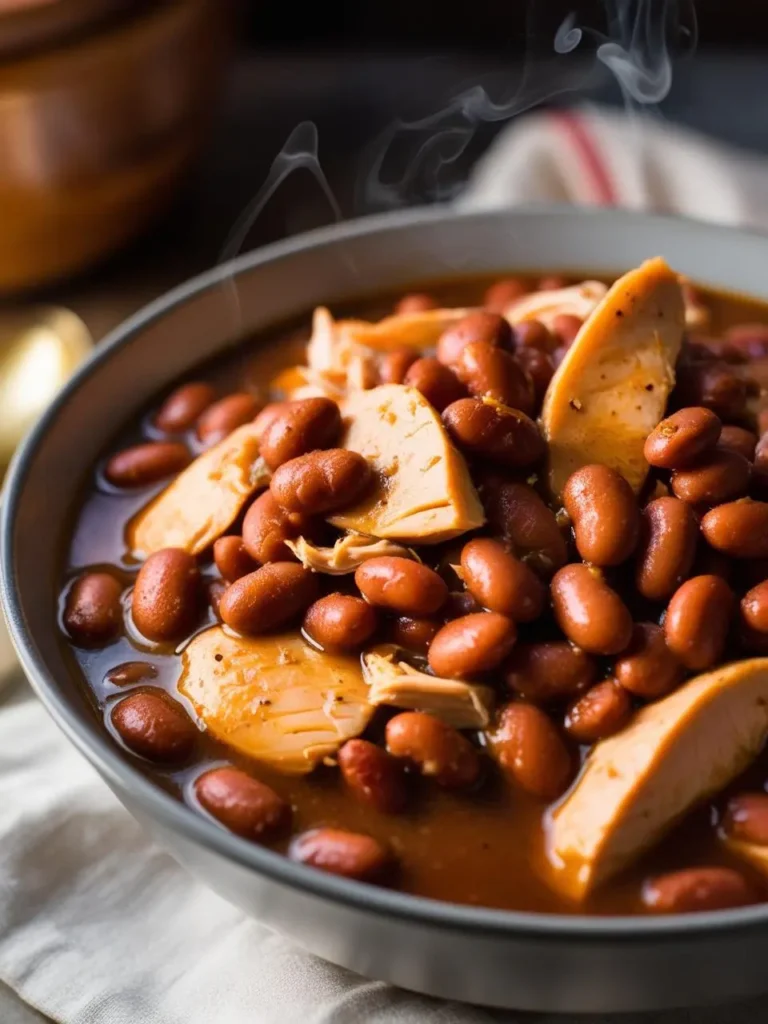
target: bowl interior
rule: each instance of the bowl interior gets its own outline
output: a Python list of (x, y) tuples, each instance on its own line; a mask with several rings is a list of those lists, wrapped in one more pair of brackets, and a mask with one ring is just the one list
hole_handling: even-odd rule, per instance
[[(659, 253), (677, 270), (706, 283), (768, 299), (768, 282), (761, 268), (768, 262), (768, 238), (699, 224), (622, 213), (552, 210), (461, 213), (439, 210), (377, 218), (328, 229), (251, 254), (207, 274), (152, 304), (115, 331), (76, 375), (16, 455), (7, 483), (3, 511), (3, 602), (15, 644), (39, 694), (68, 733), (105, 774), (140, 777), (108, 742), (58, 641), (55, 620), (59, 568), (83, 484), (106, 442), (151, 396), (197, 364), (237, 343), (241, 338), (319, 304), (365, 296), (379, 290), (405, 288), (419, 280), (514, 269), (617, 272)], [(210, 842), (226, 849), (221, 831), (202, 823), (215, 838)]]

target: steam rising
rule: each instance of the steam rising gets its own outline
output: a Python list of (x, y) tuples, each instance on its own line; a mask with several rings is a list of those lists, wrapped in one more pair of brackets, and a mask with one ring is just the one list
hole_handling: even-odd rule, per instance
[[(232, 259), (241, 252), (256, 221), (272, 197), (289, 175), (303, 169), (311, 173), (328, 202), (333, 218), (337, 221), (343, 220), (343, 214), (320, 164), (319, 155), (319, 138), (317, 128), (313, 122), (305, 121), (296, 126), (291, 132), (273, 162), (263, 184), (233, 226), (220, 254), (219, 263)], [(234, 324), (232, 329), (239, 334), (243, 328), (242, 314), (236, 278), (232, 277), (225, 283), (231, 292)]]
[[(576, 13), (569, 14), (556, 30), (548, 55), (534, 54), (534, 40), (543, 34), (535, 32), (534, 14), (549, 6), (530, 0), (525, 60), (519, 82), (511, 95), (496, 101), (478, 84), (455, 96), (441, 111), (410, 121), (396, 120), (374, 141), (364, 161), (355, 199), (360, 213), (397, 208), (417, 202), (444, 201), (453, 198), (465, 183), (458, 164), (482, 124), (502, 122), (562, 94), (583, 91), (597, 69), (607, 68), (619, 86), (628, 113), (660, 103), (668, 94), (672, 81), (671, 48), (695, 48), (696, 38), (694, 0), (603, 0), (606, 17), (605, 30), (579, 24)], [(334, 219), (342, 220), (342, 213), (319, 163), (317, 127), (311, 122), (302, 122), (293, 130), (273, 162), (266, 179), (233, 228), (220, 255), (223, 261), (240, 253), (257, 218), (284, 180), (297, 170), (309, 170), (326, 199)], [(235, 307), (239, 318), (236, 286), (232, 285)]]
[[(556, 30), (553, 45), (557, 60), (534, 59), (531, 42), (535, 34), (529, 27), (529, 42), (522, 78), (512, 97), (496, 103), (480, 85), (454, 97), (444, 109), (420, 120), (394, 123), (373, 145), (369, 166), (357, 192), (361, 210), (397, 208), (415, 200), (434, 201), (451, 199), (461, 188), (464, 180), (449, 172), (469, 146), (480, 125), (508, 119), (563, 94), (581, 91), (599, 64), (611, 71), (622, 93), (627, 111), (660, 103), (667, 95), (672, 85), (671, 45), (679, 46), (682, 38), (693, 48), (696, 38), (696, 19), (692, 0), (605, 0), (607, 31), (579, 25), (575, 12), (568, 15)], [(385, 181), (384, 170), (391, 157), (395, 144), (411, 139), (416, 146), (406, 162), (406, 170), (400, 177)]]
[(241, 251), (254, 224), (271, 198), (288, 176), (298, 170), (305, 169), (313, 176), (328, 202), (334, 219), (339, 222), (344, 217), (319, 162), (319, 140), (317, 128), (313, 122), (305, 121), (294, 128), (274, 160), (263, 184), (234, 225), (221, 252), (220, 262), (233, 258)]

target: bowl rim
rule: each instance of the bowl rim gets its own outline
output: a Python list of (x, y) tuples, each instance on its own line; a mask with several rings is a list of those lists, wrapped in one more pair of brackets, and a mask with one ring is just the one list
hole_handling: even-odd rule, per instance
[[(341, 878), (292, 861), (285, 855), (240, 838), (186, 806), (142, 774), (108, 738), (106, 732), (94, 734), (82, 716), (57, 689), (32, 638), (25, 632), (13, 563), (13, 525), (29, 469), (60, 409), (72, 398), (83, 382), (136, 334), (175, 307), (236, 275), (292, 254), (368, 234), (398, 230), (435, 222), (482, 218), (499, 211), (430, 206), (368, 216), (306, 232), (235, 257), (184, 282), (140, 309), (110, 332), (79, 367), (17, 449), (7, 472), (0, 510), (0, 596), (13, 646), (31, 687), (62, 732), (111, 785), (128, 791), (145, 813), (195, 843), (277, 883), (355, 910), (464, 933), (558, 941), (569, 937), (601, 943), (618, 940), (626, 943), (708, 937), (708, 933), (756, 930), (768, 925), (768, 905), (663, 917), (617, 915), (555, 914), (476, 907), (423, 897)], [(690, 230), (716, 236), (722, 234), (763, 239), (768, 253), (768, 236), (754, 230), (728, 227), (701, 221), (615, 209), (588, 209), (556, 204), (533, 204), (513, 209), (500, 207), (510, 216), (527, 222), (543, 215), (566, 216), (576, 221), (601, 219), (611, 222), (652, 221), (662, 230)]]

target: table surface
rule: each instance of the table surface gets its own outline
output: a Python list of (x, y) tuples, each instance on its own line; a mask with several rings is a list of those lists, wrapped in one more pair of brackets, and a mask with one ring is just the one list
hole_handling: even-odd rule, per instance
[[(455, 95), (479, 82), (495, 100), (512, 95), (519, 86), (521, 71), (489, 58), (431, 54), (389, 55), (316, 55), (255, 53), (235, 64), (225, 89), (214, 133), (171, 212), (144, 238), (94, 272), (28, 299), (62, 303), (80, 313), (97, 339), (131, 313), (178, 282), (219, 262), (230, 230), (261, 187), (277, 154), (293, 129), (303, 121), (313, 121), (318, 131), (320, 165), (344, 217), (370, 212), (372, 204), (360, 199), (360, 187), (371, 165), (365, 148), (396, 119), (414, 120), (437, 112)], [(735, 144), (768, 154), (768, 123), (759, 104), (743, 103), (744, 96), (764, 96), (768, 82), (768, 63), (760, 53), (701, 55), (676, 67), (673, 87), (659, 114)], [(319, 184), (306, 170), (295, 171), (281, 186), (249, 232), (245, 249), (331, 221), (333, 214)], [(615, 91), (603, 76), (575, 73), (572, 80), (583, 84), (578, 96), (563, 94), (562, 101), (616, 102)], [(5, 1024), (38, 1024), (46, 1019), (29, 1008), (0, 983), (0, 1020)], [(504, 124), (479, 125), (471, 144), (454, 169), (454, 180), (460, 183), (472, 161)], [(423, 201), (426, 193), (417, 185), (401, 191), (403, 204)], [(406, 154), (413, 151), (414, 137), (405, 134)], [(695, 1024), (696, 1015), (685, 1014), (679, 1019)]]

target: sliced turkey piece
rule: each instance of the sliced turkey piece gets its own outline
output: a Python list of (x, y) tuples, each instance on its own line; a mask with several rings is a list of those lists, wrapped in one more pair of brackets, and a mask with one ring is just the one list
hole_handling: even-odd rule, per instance
[(305, 567), (317, 572), (330, 575), (343, 575), (353, 573), (359, 565), (370, 558), (386, 556), (395, 557), (416, 558), (414, 552), (410, 549), (386, 540), (378, 540), (353, 533), (349, 533), (335, 541), (334, 547), (321, 547), (313, 544), (304, 537), (285, 541), (286, 545)]
[(473, 311), (471, 308), (444, 308), (417, 312), (391, 315), (373, 323), (353, 320), (337, 321), (337, 327), (342, 337), (353, 343), (381, 352), (387, 352), (404, 346), (424, 351), (434, 348), (442, 333)]
[(258, 441), (252, 423), (240, 427), (220, 442), (199, 456), (159, 495), (133, 517), (127, 526), (126, 538), (129, 549), (137, 556), (147, 556), (165, 547), (178, 547), (194, 555), (202, 552), (227, 530), (251, 496), (270, 482), (270, 472), (258, 453)]
[(198, 634), (183, 651), (179, 691), (188, 698), (211, 735), (240, 753), (289, 774), (306, 774), (325, 758), (333, 755), (343, 742), (362, 733), (374, 711), (357, 657), (321, 653), (295, 634), (246, 638), (229, 634), (223, 627), (215, 627)]
[(462, 455), (454, 448), (436, 411), (417, 389), (392, 384), (350, 394), (341, 406), (345, 430), (341, 445), (366, 457), (374, 470), (377, 483), (360, 503), (329, 518), (334, 526), (372, 537), (412, 544), (436, 544), (481, 526), (484, 521), (483, 509)]
[(343, 380), (351, 390), (364, 386), (380, 353), (403, 347), (424, 351), (433, 349), (442, 333), (472, 311), (464, 308), (431, 310), (388, 316), (377, 322), (357, 320), (335, 320), (326, 307), (319, 307), (314, 311), (312, 333), (306, 349), (307, 370), (313, 374), (320, 374), (336, 382)]
[(494, 691), (488, 686), (433, 676), (418, 670), (398, 658), (398, 650), (388, 644), (362, 654), (363, 675), (369, 686), (369, 699), (373, 705), (383, 704), (408, 709), (426, 711), (457, 728), (484, 728), (490, 723), (490, 712), (494, 703)]
[(643, 452), (644, 440), (664, 416), (669, 394), (675, 384), (674, 368), (683, 338), (684, 320), (683, 297), (678, 278), (662, 259), (656, 257), (618, 279), (583, 325), (556, 372), (546, 392), (541, 417), (542, 432), (549, 446), (548, 484), (554, 497), (559, 498), (569, 475), (584, 465), (598, 463), (614, 468), (625, 477), (636, 492), (640, 490), (649, 470)]
[(554, 326), (556, 317), (562, 314), (573, 315), (584, 321), (588, 318), (607, 292), (607, 287), (603, 282), (589, 280), (566, 288), (532, 292), (510, 303), (504, 310), (504, 317), (513, 325), (532, 320), (538, 320), (551, 330)]
[(745, 769), (762, 748), (768, 731), (768, 658), (757, 658), (724, 666), (692, 679), (668, 697), (643, 707), (623, 731), (595, 745), (575, 785), (551, 815), (548, 832), (548, 878), (554, 888), (577, 901), (629, 865), (663, 836), (691, 807), (721, 790)]

